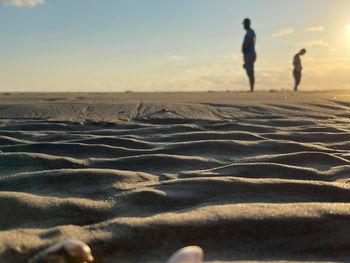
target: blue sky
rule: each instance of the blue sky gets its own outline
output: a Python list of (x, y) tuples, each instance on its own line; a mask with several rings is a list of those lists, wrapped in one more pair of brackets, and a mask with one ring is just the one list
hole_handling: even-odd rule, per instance
[(303, 47), (309, 51), (303, 59), (304, 73), (301, 89), (350, 89), (348, 73), (350, 68), (350, 31), (347, 27), (350, 23), (350, 0), (297, 0), (293, 1), (281, 0), (176, 0), (34, 0), (0, 0), (0, 91), (123, 91), (127, 90), (140, 91), (171, 91), (242, 90), (247, 89), (247, 80), (243, 70), (240, 50), (244, 33), (241, 23), (246, 16), (252, 19), (252, 28), (257, 32), (257, 44), (258, 60), (256, 64), (257, 90), (292, 89), (291, 64), (293, 55)]

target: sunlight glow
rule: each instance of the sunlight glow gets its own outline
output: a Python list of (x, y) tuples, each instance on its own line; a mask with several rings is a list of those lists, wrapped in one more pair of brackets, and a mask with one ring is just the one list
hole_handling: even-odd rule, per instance
[(350, 25), (347, 25), (346, 27), (350, 32)]

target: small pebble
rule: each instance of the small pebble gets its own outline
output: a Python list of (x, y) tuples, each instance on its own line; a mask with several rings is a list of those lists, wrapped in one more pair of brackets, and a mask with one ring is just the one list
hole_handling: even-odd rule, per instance
[(172, 255), (167, 262), (168, 263), (201, 263), (203, 259), (203, 255), (204, 255), (203, 251), (200, 247), (196, 246), (188, 246), (190, 247), (186, 247), (179, 250)]
[(34, 257), (29, 263), (88, 263), (93, 262), (94, 259), (91, 253), (91, 251), (88, 245), (81, 241), (75, 240), (65, 240), (67, 241), (60, 242), (47, 248)]

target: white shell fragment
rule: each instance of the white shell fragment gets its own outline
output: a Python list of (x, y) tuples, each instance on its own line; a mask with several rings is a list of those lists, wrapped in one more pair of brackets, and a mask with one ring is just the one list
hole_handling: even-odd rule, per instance
[(91, 253), (91, 251), (88, 245), (81, 241), (75, 240), (68, 240), (61, 242), (54, 245), (41, 252), (30, 261), (30, 263), (88, 263), (93, 262), (94, 259)]
[(168, 263), (201, 263), (203, 259), (203, 255), (204, 255), (203, 251), (200, 247), (196, 246), (188, 246), (190, 247), (186, 247), (179, 250), (172, 255), (167, 262)]

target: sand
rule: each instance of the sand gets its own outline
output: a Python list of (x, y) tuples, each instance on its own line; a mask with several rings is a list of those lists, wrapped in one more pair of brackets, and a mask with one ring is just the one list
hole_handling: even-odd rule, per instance
[(200, 246), (205, 250), (205, 262), (237, 261), (242, 262), (350, 262), (350, 92), (334, 91), (330, 92), (271, 92), (241, 93), (236, 92), (178, 93), (68, 93), (0, 93), (0, 262), (11, 263), (26, 262), (39, 251), (61, 240), (78, 239), (89, 244), (97, 263), (132, 262), (164, 262), (177, 249), (190, 245)]

